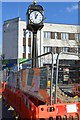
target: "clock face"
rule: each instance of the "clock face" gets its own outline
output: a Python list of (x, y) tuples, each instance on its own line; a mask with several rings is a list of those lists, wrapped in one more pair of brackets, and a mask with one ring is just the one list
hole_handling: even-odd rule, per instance
[(43, 15), (38, 11), (34, 11), (30, 13), (30, 19), (32, 23), (37, 24), (41, 23), (43, 19)]

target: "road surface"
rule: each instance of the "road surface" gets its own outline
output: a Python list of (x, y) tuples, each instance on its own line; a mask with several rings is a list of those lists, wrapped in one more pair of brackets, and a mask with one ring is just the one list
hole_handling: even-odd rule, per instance
[(0, 120), (17, 120), (13, 117), (13, 113), (14, 111), (10, 108), (11, 107), (7, 105), (4, 100), (2, 100), (1, 94), (0, 96)]

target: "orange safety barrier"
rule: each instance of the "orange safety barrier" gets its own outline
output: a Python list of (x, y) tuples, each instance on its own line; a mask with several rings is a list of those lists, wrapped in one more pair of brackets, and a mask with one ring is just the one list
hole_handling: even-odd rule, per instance
[(26, 95), (19, 90), (15, 91), (17, 92), (16, 96), (17, 94), (16, 100), (17, 98), (16, 106), (16, 110), (20, 116), (20, 118), (28, 119), (26, 118), (30, 119), (29, 120), (33, 118), (34, 115), (33, 108), (36, 110), (36, 106), (30, 101)]
[(9, 91), (10, 91), (8, 87), (9, 86), (6, 86), (4, 91), (3, 94), (3, 98), (4, 98), (6, 102), (8, 102), (9, 96)]
[(6, 82), (1, 82), (0, 80), (0, 94), (2, 94), (4, 92), (6, 84), (8, 83)]
[(5, 89), (8, 91), (6, 91), (7, 103), (10, 105), (12, 105), (11, 99), (11, 95), (12, 93), (10, 88)]
[[(39, 113), (36, 111), (38, 110), (37, 107), (39, 103), (40, 105), (40, 100), (37, 99), (33, 97), (33, 100), (31, 95), (30, 97), (29, 94), (25, 94), (27, 95), (24, 95), (20, 98), (24, 98), (22, 100), (24, 101), (21, 101), (21, 109), (22, 117), (20, 118), (25, 118), (31, 120), (32, 120), (33, 117), (34, 119), (35, 120), (37, 117), (36, 118), (37, 114), (35, 113)], [(41, 103), (43, 103), (42, 100)], [(25, 108), (25, 112), (24, 110)], [(34, 101), (35, 101), (35, 102), (34, 103)], [(36, 104), (36, 102), (37, 102), (37, 103)], [(24, 107), (23, 108), (23, 106), (24, 106)], [(23, 113), (23, 111), (24, 111), (24, 112)]]
[(80, 84), (73, 84), (72, 89), (73, 96), (74, 95), (76, 95), (80, 96)]
[(3, 91), (1, 87), (0, 89), (0, 93), (1, 95)]
[[(26, 95), (20, 90), (19, 89), (15, 90), (15, 89), (16, 88), (12, 89), (11, 88), (7, 86), (5, 89), (6, 91), (4, 95), (5, 97), (5, 99), (9, 105), (12, 105), (17, 113), (19, 114), (20, 118), (25, 119), (33, 120), (31, 119), (34, 118), (34, 120), (37, 120), (39, 118), (41, 120), (43, 119), (44, 120), (47, 118), (47, 119), (52, 120), (64, 120), (62, 119), (67, 120), (80, 120), (80, 103), (70, 103), (64, 104), (60, 103), (62, 104), (45, 105), (35, 104), (32, 102), (32, 97), (30, 100), (29, 96), (30, 98), (29, 94), (26, 94)], [(39, 100), (38, 102), (40, 102)]]
[(73, 103), (71, 104), (55, 104), (51, 106), (44, 105), (43, 107), (43, 105), (39, 106), (38, 107), (38, 112), (39, 110), (38, 114), (39, 112), (38, 116), (39, 114), (38, 118), (46, 118), (44, 120), (47, 118), (53, 120), (53, 119), (58, 120), (58, 119), (61, 120), (64, 118), (66, 119), (64, 120), (73, 120), (74, 119), (75, 120), (76, 117), (76, 120), (80, 120), (80, 103)]
[(8, 100), (10, 105), (13, 107), (15, 106), (16, 100), (15, 98), (16, 96), (14, 89), (11, 90), (10, 88), (9, 95), (9, 100)]
[[(31, 116), (30, 111), (29, 109), (31, 109), (31, 104), (30, 104), (28, 100), (27, 102), (26, 96), (21, 96), (25, 98), (23, 99), (25, 100), (21, 99), (21, 112), (20, 117), (24, 119), (27, 118), (29, 118), (29, 120)], [(28, 102), (28, 107), (27, 105)], [(30, 108), (28, 108), (29, 106)], [(25, 108), (25, 112), (24, 110)]]
[(5, 89), (2, 95), (3, 95), (3, 97), (5, 100), (6, 102), (6, 86)]
[(19, 91), (15, 91), (17, 92), (14, 94), (16, 94), (15, 98), (16, 100), (15, 105), (15, 109), (18, 114), (20, 114), (21, 106), (21, 101), (20, 92)]

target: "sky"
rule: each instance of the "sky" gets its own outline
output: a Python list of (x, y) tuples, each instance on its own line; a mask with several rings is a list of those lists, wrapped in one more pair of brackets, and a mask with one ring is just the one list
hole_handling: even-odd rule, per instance
[[(78, 2), (37, 2), (37, 4), (42, 5), (44, 9), (44, 14), (45, 18), (46, 18), (44, 22), (55, 23), (73, 24), (79, 24), (79, 19), (78, 10), (79, 12)], [(23, 20), (26, 20), (26, 12), (28, 8), (28, 6), (33, 2), (3, 2), (1, 3), (0, 1), (0, 19), (1, 17), (2, 21), (0, 21), (0, 50), (1, 52), (2, 38), (2, 26), (4, 22), (5, 21), (13, 18), (20, 17), (22, 21)]]

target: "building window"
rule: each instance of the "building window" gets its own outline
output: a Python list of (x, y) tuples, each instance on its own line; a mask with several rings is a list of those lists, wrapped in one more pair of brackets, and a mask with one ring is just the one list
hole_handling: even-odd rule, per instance
[(60, 53), (61, 52), (61, 48), (59, 47), (52, 47), (48, 46), (47, 48), (46, 46), (42, 49), (44, 49), (44, 53), (51, 52), (56, 53)]
[(75, 40), (75, 34), (73, 33), (69, 33), (69, 40)]
[(68, 33), (61, 33), (61, 39), (64, 40), (68, 40)]
[(26, 38), (23, 38), (23, 46), (26, 46)]
[(28, 47), (28, 52), (31, 53), (31, 46)]
[(78, 40), (80, 40), (80, 34), (78, 34)]
[(52, 47), (49, 47), (49, 52), (52, 52)]
[(56, 47), (55, 49), (55, 53), (59, 53), (59, 47)]
[(31, 55), (32, 54), (28, 53), (28, 57), (30, 60), (31, 56)]
[(49, 52), (48, 51), (48, 47), (45, 47), (45, 53)]
[(44, 31), (44, 38), (50, 38), (51, 40), (51, 32)]
[(59, 33), (55, 32), (55, 39), (58, 39), (58, 34)]
[(51, 39), (55, 39), (55, 32), (51, 32)]
[(61, 39), (61, 33), (59, 32), (55, 32), (55, 39)]
[(74, 48), (69, 48), (69, 52), (76, 53), (78, 53), (78, 48), (72, 47)]
[(52, 52), (55, 53), (55, 47), (52, 47)]
[(78, 40), (78, 34), (76, 32), (75, 36), (75, 40)]
[(23, 29), (23, 37), (26, 37), (26, 29)]
[(63, 47), (61, 51), (64, 52), (68, 52), (69, 48), (65, 47)]
[(29, 38), (31, 38), (31, 32), (29, 30)]
[(26, 46), (23, 46), (23, 53), (26, 53)]
[(51, 47), (46, 47), (46, 46), (42, 49), (44, 49), (44, 53), (50, 52), (51, 51)]
[(23, 58), (26, 58), (26, 53), (23, 53)]
[(78, 48), (75, 48), (75, 53), (78, 53)]
[(28, 38), (28, 46), (31, 46), (31, 38)]
[(43, 51), (45, 54), (45, 47), (43, 47)]
[(78, 49), (78, 53), (80, 53), (80, 46)]
[(58, 34), (58, 39), (61, 39), (61, 33), (60, 32), (56, 33)]

